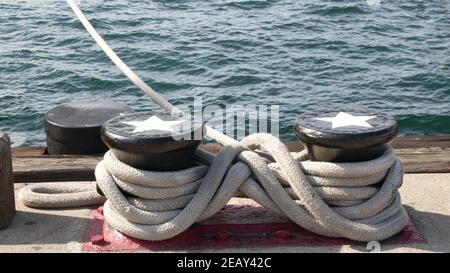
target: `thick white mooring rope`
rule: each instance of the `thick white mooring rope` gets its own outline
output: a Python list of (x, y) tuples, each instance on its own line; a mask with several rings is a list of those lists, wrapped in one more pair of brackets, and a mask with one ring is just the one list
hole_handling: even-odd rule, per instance
[[(98, 165), (95, 172), (97, 183), (107, 198), (104, 208), (105, 220), (112, 226), (123, 233), (136, 238), (147, 240), (163, 240), (173, 237), (187, 229), (196, 222), (201, 221), (220, 211), (235, 194), (239, 192), (277, 213), (284, 214), (297, 224), (308, 230), (318, 234), (336, 237), (344, 237), (359, 241), (383, 240), (394, 235), (403, 229), (409, 222), (408, 216), (401, 204), (397, 189), (401, 186), (403, 175), (401, 162), (396, 158), (392, 149), (376, 159), (364, 162), (346, 163), (315, 162), (307, 160), (306, 152), (290, 153), (282, 142), (269, 134), (252, 134), (237, 144), (226, 145), (216, 156), (197, 148), (196, 155), (197, 160), (204, 163), (188, 169), (170, 172), (155, 172), (136, 169), (121, 162), (109, 151)], [(20, 192), (25, 205), (33, 207), (60, 207), (77, 205), (75, 195), (42, 194), (42, 185), (33, 185)], [(78, 205), (97, 204), (104, 200), (91, 189), (84, 193)], [(254, 149), (264, 149), (274, 160), (261, 156)], [(53, 184), (53, 192), (63, 192)]]

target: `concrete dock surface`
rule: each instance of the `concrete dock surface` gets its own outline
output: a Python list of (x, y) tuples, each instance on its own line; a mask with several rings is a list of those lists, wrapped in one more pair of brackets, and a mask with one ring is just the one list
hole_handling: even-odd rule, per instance
[[(0, 230), (0, 252), (80, 252), (92, 208), (39, 210), (26, 207), (21, 203), (18, 194), (19, 189), (27, 184), (16, 184), (15, 187), (17, 212), (10, 226), (4, 230)], [(403, 203), (414, 224), (425, 239), (427, 243), (401, 245), (401, 244), (381, 245), (380, 252), (450, 252), (450, 173), (440, 173), (438, 174), (406, 174), (400, 191)], [(312, 247), (297, 246), (281, 247), (269, 247), (201, 250), (205, 252), (307, 252), (369, 252), (366, 245), (344, 245)]]

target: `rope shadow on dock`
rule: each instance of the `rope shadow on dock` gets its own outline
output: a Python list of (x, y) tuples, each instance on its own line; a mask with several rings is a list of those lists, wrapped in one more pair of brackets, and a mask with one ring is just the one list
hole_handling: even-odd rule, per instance
[[(419, 231), (422, 236), (426, 241), (425, 243), (420, 243), (407, 245), (397, 244), (384, 244), (380, 241), (380, 252), (389, 251), (402, 251), (398, 248), (409, 248), (416, 249), (420, 251), (441, 252), (450, 252), (450, 230), (447, 228), (450, 227), (450, 216), (448, 215), (437, 213), (417, 210), (409, 205), (404, 205), (406, 210), (412, 221)], [(352, 245), (351, 248), (358, 251), (366, 249), (366, 246), (356, 245)]]

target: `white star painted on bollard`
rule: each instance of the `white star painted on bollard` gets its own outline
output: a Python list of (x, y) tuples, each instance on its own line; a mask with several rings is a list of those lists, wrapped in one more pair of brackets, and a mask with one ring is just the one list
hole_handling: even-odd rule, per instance
[(350, 114), (343, 112), (339, 112), (335, 117), (319, 118), (315, 118), (315, 119), (332, 123), (332, 129), (337, 128), (349, 126), (356, 126), (360, 127), (373, 128), (372, 124), (367, 123), (367, 121), (376, 117), (377, 116), (354, 116)]
[(157, 117), (157, 116), (153, 116), (143, 121), (131, 121), (127, 122), (123, 121), (122, 123), (123, 123), (137, 127), (133, 130), (133, 133), (142, 132), (144, 131), (155, 130), (173, 132), (173, 130), (172, 126), (176, 125), (183, 122), (182, 120), (170, 121), (164, 121)]

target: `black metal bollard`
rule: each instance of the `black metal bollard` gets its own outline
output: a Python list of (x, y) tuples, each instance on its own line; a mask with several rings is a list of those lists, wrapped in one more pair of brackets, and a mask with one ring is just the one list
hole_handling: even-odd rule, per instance
[[(195, 150), (203, 139), (204, 124), (200, 123), (194, 123), (182, 117), (174, 117), (166, 113), (130, 113), (112, 119), (108, 121), (102, 126), (101, 135), (104, 142), (111, 150), (115, 157), (124, 163), (139, 169), (154, 171), (169, 171), (180, 170), (194, 165), (193, 155)], [(97, 192), (103, 196), (101, 189), (97, 186)], [(123, 192), (126, 196), (130, 194)]]
[(12, 176), (12, 164), (11, 155), (10, 140), (8, 135), (0, 132), (0, 230), (8, 227), (15, 213), (15, 209), (14, 186)]
[(204, 127), (202, 123), (194, 123), (182, 117), (174, 117), (166, 113), (130, 113), (111, 119), (104, 124), (101, 132), (103, 140), (117, 158), (121, 161), (127, 164), (140, 169), (158, 171), (170, 171), (183, 169), (193, 165), (193, 153), (202, 140)]
[(107, 148), (101, 139), (100, 130), (104, 122), (122, 113), (131, 112), (131, 108), (121, 103), (105, 100), (107, 101), (73, 102), (62, 104), (51, 109), (47, 113), (45, 119), (45, 129), (47, 141), (47, 150), (49, 154), (96, 154), (105, 152)]
[(392, 116), (386, 114), (363, 110), (333, 109), (335, 110), (320, 110), (308, 112), (301, 115), (297, 118), (294, 127), (294, 133), (304, 145), (308, 152), (309, 158), (314, 161), (343, 162), (354, 162), (371, 160), (380, 156), (388, 149), (391, 142), (398, 132), (398, 124)]

